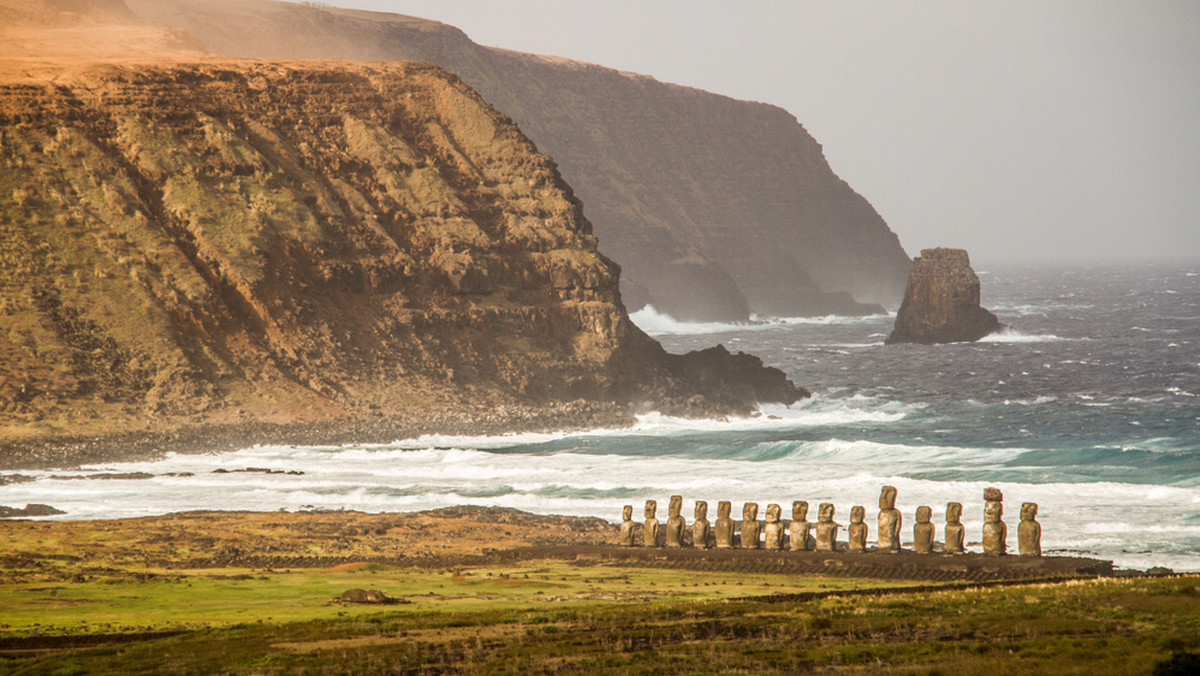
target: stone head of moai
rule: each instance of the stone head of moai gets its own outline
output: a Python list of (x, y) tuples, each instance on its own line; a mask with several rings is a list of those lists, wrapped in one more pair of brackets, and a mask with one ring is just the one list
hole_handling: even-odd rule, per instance
[(985, 503), (984, 514), (984, 518), (985, 522), (993, 523), (1001, 521), (1001, 519), (1003, 510), (1001, 501), (988, 501)]
[(656, 518), (657, 504), (656, 500), (646, 500), (645, 506), (644, 513), (645, 518), (649, 519)]
[(863, 523), (865, 516), (865, 508), (862, 506), (852, 506), (850, 517), (851, 523), (858, 524)]
[(880, 509), (885, 510), (894, 509), (897, 493), (897, 488), (890, 486), (884, 486), (881, 491), (879, 502)]
[(694, 514), (695, 520), (705, 520), (707, 517), (708, 507), (706, 501), (701, 500), (695, 502)]
[(818, 518), (819, 521), (825, 523), (832, 522), (834, 517), (835, 509), (833, 503), (821, 503), (819, 507)]
[(753, 502), (744, 503), (743, 514), (743, 519), (749, 521), (753, 521), (757, 519), (758, 511), (758, 504)]
[(931, 521), (932, 513), (931, 507), (927, 506), (918, 506), (916, 513), (916, 519), (918, 523), (928, 523)]
[(628, 521), (632, 520), (633, 508), (631, 505), (625, 505), (623, 508), (623, 521)]
[(1022, 504), (1020, 515), (1021, 521), (1031, 521), (1036, 519), (1038, 508), (1038, 504), (1030, 502), (1026, 502)]
[(680, 516), (682, 507), (682, 497), (678, 495), (670, 496), (670, 500), (668, 510), (670, 518)]
[(768, 505), (766, 512), (766, 521), (772, 523), (781, 522), (782, 510), (779, 504), (772, 503)]
[(805, 521), (808, 509), (808, 503), (805, 501), (794, 501), (792, 505), (792, 519), (795, 521)]
[(731, 501), (718, 501), (718, 519), (729, 519), (731, 515)]
[(957, 502), (947, 503), (946, 516), (946, 520), (948, 524), (952, 524), (959, 523), (962, 512), (962, 504)]

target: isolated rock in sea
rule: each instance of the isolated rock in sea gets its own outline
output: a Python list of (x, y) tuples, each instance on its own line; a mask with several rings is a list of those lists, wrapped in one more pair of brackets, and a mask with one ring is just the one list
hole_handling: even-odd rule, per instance
[(1002, 326), (996, 316), (980, 306), (980, 281), (970, 265), (968, 253), (964, 249), (935, 248), (922, 250), (921, 255), (913, 260), (903, 302), (897, 314), (893, 332), (886, 340), (886, 344), (909, 343), (930, 344), (975, 341), (999, 330)]

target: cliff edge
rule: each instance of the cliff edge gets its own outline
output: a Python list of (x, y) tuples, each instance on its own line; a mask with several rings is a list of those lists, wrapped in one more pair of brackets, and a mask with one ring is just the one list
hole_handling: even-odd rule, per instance
[(750, 356), (722, 354), (670, 355), (629, 321), (618, 291), (618, 267), (600, 253), (581, 205), (548, 157), (458, 78), (433, 65), (206, 60), (92, 65), (20, 62), (0, 78), (0, 422), (6, 440), (33, 440), (258, 423), (291, 425), (392, 416), (413, 420), (453, 411), (469, 416), (514, 406), (538, 409), (579, 400), (707, 415), (745, 410), (757, 400), (792, 402), (808, 393)]
[(831, 170), (818, 143), (791, 114), (775, 106), (734, 99), (596, 65), (480, 46), (454, 27), (413, 17), (269, 0), (128, 0), (127, 4), (145, 23), (184, 30), (210, 53), (237, 57), (427, 61), (454, 73), (515, 122), (557, 165), (584, 204), (600, 239), (600, 250), (621, 265), (623, 293), (632, 310), (648, 304), (683, 321), (745, 321), (750, 313), (779, 316), (875, 313), (900, 302), (909, 260), (896, 237), (872, 206)]
[(981, 285), (978, 277), (970, 266), (968, 252), (962, 249), (935, 248), (922, 250), (921, 255), (913, 260), (902, 305), (898, 311), (893, 331), (886, 340), (886, 344), (909, 343), (927, 344), (976, 341), (999, 330), (1002, 326), (995, 315), (981, 307)]

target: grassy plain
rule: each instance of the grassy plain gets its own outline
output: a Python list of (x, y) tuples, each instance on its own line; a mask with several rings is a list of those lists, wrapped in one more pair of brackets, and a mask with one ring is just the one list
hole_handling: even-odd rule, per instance
[[(720, 570), (669, 570), (651, 562), (596, 558), (488, 561), (469, 534), (491, 530), (515, 546), (604, 540), (605, 530), (588, 522), (531, 516), (524, 525), (507, 512), (470, 511), (438, 515), (369, 515), (195, 514), (104, 522), (5, 522), (0, 549), (0, 673), (555, 673), (587, 671), (653, 673), (1146, 673), (1185, 663), (1200, 650), (1200, 576), (1098, 578), (995, 586), (955, 584), (913, 591), (916, 581)], [(344, 604), (334, 599), (350, 588), (377, 589), (402, 602), (390, 605)], [(263, 566), (263, 551), (277, 551), (285, 528), (296, 532), (294, 566)], [(225, 539), (242, 541), (244, 564), (196, 558), (202, 544), (227, 552)], [(403, 542), (410, 555), (397, 564), (352, 560)]]

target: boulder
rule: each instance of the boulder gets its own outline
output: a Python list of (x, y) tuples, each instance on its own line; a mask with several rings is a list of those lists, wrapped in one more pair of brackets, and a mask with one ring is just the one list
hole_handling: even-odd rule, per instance
[(908, 343), (929, 344), (976, 341), (1003, 328), (996, 316), (980, 306), (980, 281), (971, 267), (967, 251), (961, 249), (936, 248), (922, 250), (921, 255), (913, 260), (903, 301), (897, 315), (893, 331), (886, 341), (887, 344)]
[(387, 604), (394, 604), (404, 602), (390, 597), (378, 590), (366, 590), (359, 588), (353, 588), (342, 593), (338, 600), (343, 603)]

